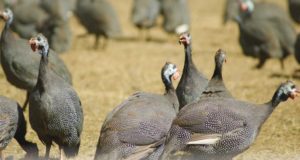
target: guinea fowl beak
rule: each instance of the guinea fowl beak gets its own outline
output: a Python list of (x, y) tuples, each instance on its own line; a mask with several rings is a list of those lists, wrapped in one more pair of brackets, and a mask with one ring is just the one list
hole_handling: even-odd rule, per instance
[(34, 38), (31, 38), (29, 41), (29, 43), (31, 47), (31, 49), (35, 52), (37, 50), (37, 46), (36, 42)]
[(173, 77), (172, 75), (173, 80), (177, 80), (180, 76), (180, 74), (178, 70), (173, 74)]
[(293, 90), (289, 96), (290, 98), (294, 100), (298, 95), (299, 95), (300, 91), (298, 88), (297, 88), (293, 89)]

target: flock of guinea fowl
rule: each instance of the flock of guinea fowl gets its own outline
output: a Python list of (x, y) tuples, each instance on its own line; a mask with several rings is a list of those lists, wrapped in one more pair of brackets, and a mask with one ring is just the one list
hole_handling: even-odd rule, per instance
[[(179, 42), (184, 46), (185, 58), (183, 72), (179, 84), (175, 90), (172, 81), (180, 77), (177, 66), (169, 61), (162, 67), (161, 78), (165, 88), (165, 94), (157, 94), (142, 92), (137, 92), (114, 108), (107, 116), (102, 126), (100, 135), (96, 149), (95, 160), (127, 160), (148, 159), (152, 160), (179, 159), (230, 160), (247, 149), (255, 140), (263, 124), (280, 103), (290, 99), (294, 99), (300, 92), (292, 81), (287, 81), (280, 84), (269, 101), (263, 104), (255, 104), (235, 99), (226, 87), (222, 77), (222, 67), (226, 59), (226, 53), (220, 48), (215, 55), (215, 68), (212, 76), (209, 81), (195, 66), (192, 59), (192, 38), (188, 32), (188, 18), (183, 18), (187, 23), (175, 24), (163, 24), (166, 31), (180, 33)], [(37, 34), (31, 37), (29, 41), (15, 36), (11, 30), (11, 26), (14, 20), (14, 12), (8, 8), (0, 12), (0, 16), (5, 22), (1, 35), (0, 44), (1, 64), (7, 80), (13, 85), (27, 91), (27, 97), (23, 109), (15, 101), (0, 95), (0, 160), (5, 160), (2, 152), (11, 140), (14, 137), (27, 154), (25, 158), (32, 159), (38, 158), (38, 149), (36, 144), (26, 140), (26, 123), (23, 113), (29, 103), (29, 119), (31, 127), (36, 133), (41, 142), (46, 146), (45, 159), (49, 159), (51, 146), (54, 142), (59, 146), (60, 154), (60, 159), (75, 157), (79, 150), (84, 118), (80, 99), (72, 86), (71, 74), (64, 63), (51, 47), (47, 37), (42, 34)], [(241, 46), (245, 55), (259, 58), (259, 63), (256, 67), (260, 69), (268, 58), (278, 58), (283, 66), (283, 61), (289, 54), (295, 54), (298, 61), (300, 57), (296, 33), (286, 14), (275, 5), (255, 3), (250, 0), (228, 0), (223, 20), (233, 19), (239, 25)], [(160, 12), (158, 8), (162, 0), (134, 0), (135, 6), (133, 10), (142, 14), (133, 15), (133, 21), (140, 30), (153, 28), (154, 19)], [(82, 15), (81, 22), (87, 29), (89, 33), (96, 34), (96, 47), (100, 37), (113, 38), (113, 33), (105, 33), (105, 28), (101, 30), (91, 24), (86, 16)], [(174, 18), (183, 13), (172, 13), (172, 3), (177, 7), (186, 7), (186, 1), (180, 0), (171, 2), (165, 9), (164, 14), (168, 15), (175, 14)], [(293, 15), (294, 19), (300, 19), (299, 8), (298, 15)], [(149, 8), (148, 12), (141, 9), (143, 5)], [(115, 23), (105, 25), (114, 28)], [(142, 12), (150, 15), (143, 17)], [(300, 8), (300, 2), (296, 2)]]

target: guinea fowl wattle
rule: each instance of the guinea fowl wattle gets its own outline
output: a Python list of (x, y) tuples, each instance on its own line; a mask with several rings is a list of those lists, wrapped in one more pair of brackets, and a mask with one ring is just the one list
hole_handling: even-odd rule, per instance
[(186, 105), (192, 102), (197, 100), (205, 89), (207, 87), (208, 81), (202, 73), (198, 71), (192, 59), (192, 58), (191, 38), (190, 34), (181, 34), (179, 42), (184, 45), (185, 57), (184, 66), (182, 76), (178, 85), (176, 89), (176, 91), (178, 98), (180, 106), (180, 109), (184, 107)]
[(33, 129), (37, 134), (39, 138), (46, 147), (45, 158), (48, 159), (52, 143), (55, 142), (59, 147), (61, 160), (65, 157), (73, 157), (77, 155), (80, 147), (80, 137), (83, 126), (83, 114), (81, 102), (75, 90), (63, 79), (50, 69), (48, 58), (51, 54), (47, 39), (43, 35), (39, 34), (31, 39), (30, 42), (31, 47), (41, 55), (37, 82), (34, 88), (31, 92), (29, 100), (29, 117), (30, 123)]
[(172, 121), (175, 117), (178, 111), (178, 106), (179, 106), (176, 94), (172, 82), (172, 78), (176, 80), (179, 76), (176, 65), (167, 62), (162, 69), (161, 73), (161, 77), (165, 87), (165, 91), (164, 95), (150, 93), (140, 92), (134, 94), (124, 101), (108, 114), (102, 126), (102, 127), (94, 160), (130, 159), (158, 159), (163, 149), (164, 145), (163, 145), (171, 125)]
[(162, 160), (171, 159), (175, 152), (180, 151), (191, 153), (185, 156), (190, 155), (204, 160), (221, 159), (231, 159), (249, 148), (259, 133), (261, 127), (266, 120), (281, 102), (285, 101), (289, 98), (294, 99), (300, 92), (292, 81), (287, 81), (278, 87), (270, 101), (264, 104), (254, 104), (247, 102), (241, 101), (231, 98), (218, 97), (204, 98), (183, 108), (178, 114), (171, 127), (164, 151), (161, 157)]
[[(0, 44), (1, 64), (7, 80), (13, 85), (18, 88), (23, 89), (27, 91), (27, 97), (25, 102), (23, 106), (24, 110), (28, 101), (28, 97), (30, 92), (34, 87), (37, 81), (39, 64), (40, 55), (34, 53), (28, 45), (28, 40), (22, 39), (14, 36), (10, 28), (11, 24), (13, 21), (13, 12), (9, 9), (4, 9), (6, 11), (0, 12), (0, 17), (5, 21), (5, 25), (1, 35)], [(68, 82), (68, 83), (72, 84), (72, 78), (70, 73), (63, 61), (54, 51), (50, 50), (51, 53), (49, 57), (49, 65), (53, 71)]]

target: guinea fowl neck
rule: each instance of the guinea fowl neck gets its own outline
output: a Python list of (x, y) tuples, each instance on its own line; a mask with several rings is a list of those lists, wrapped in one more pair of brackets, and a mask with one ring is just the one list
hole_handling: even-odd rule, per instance
[(216, 59), (214, 72), (212, 78), (212, 79), (217, 80), (223, 80), (222, 75), (222, 69), (223, 63), (217, 60)]
[(12, 21), (8, 20), (7, 20), (4, 27), (2, 31), (1, 38), (1, 40), (5, 40), (8, 35), (10, 27)]
[(49, 50), (42, 50), (42, 52), (47, 52), (46, 54), (42, 53), (44, 54), (41, 54), (41, 57), (39, 69), (38, 80), (37, 84), (43, 88), (40, 89), (44, 89), (46, 82), (47, 84), (47, 79), (46, 77), (48, 69), (48, 54)]
[(165, 97), (169, 100), (168, 101), (174, 104), (174, 106), (173, 106), (176, 112), (178, 112), (179, 108), (179, 104), (175, 89), (174, 88), (171, 78), (172, 77), (167, 78), (169, 79), (163, 78), (163, 82), (165, 86), (165, 95), (164, 93)]
[(185, 56), (184, 71), (185, 72), (189, 71), (190, 68), (194, 66), (192, 59), (192, 53), (191, 44), (186, 44), (185, 46), (184, 44)]
[(288, 96), (284, 94), (281, 90), (278, 89), (274, 94), (272, 98), (269, 102), (265, 103), (266, 104), (262, 107), (258, 107), (258, 113), (262, 114), (261, 118), (263, 118), (259, 121), (263, 122), (265, 121), (277, 106), (282, 102), (287, 100), (288, 98)]

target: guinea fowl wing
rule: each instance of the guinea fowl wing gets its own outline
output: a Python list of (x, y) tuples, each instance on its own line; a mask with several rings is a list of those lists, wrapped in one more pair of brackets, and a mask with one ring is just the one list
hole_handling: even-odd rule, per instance
[[(102, 128), (104, 132), (107, 131), (113, 131), (117, 132), (120, 141), (127, 143), (138, 145), (147, 145), (158, 142), (160, 140), (167, 134), (165, 132), (171, 124), (167, 125), (166, 122), (171, 122), (171, 120), (167, 121), (169, 118), (169, 116), (163, 117), (165, 115), (171, 114), (165, 110), (162, 109), (166, 106), (162, 106), (160, 100), (158, 100), (159, 96), (143, 93), (145, 94), (141, 94), (135, 95), (129, 98), (127, 102), (122, 104), (121, 103), (122, 107), (116, 107), (120, 110), (111, 118), (109, 123), (106, 123), (105, 128)], [(170, 103), (165, 100), (161, 98), (166, 103)], [(146, 113), (142, 115), (137, 113)], [(160, 101), (158, 104), (156, 101)]]
[(234, 111), (224, 108), (224, 104), (227, 104), (228, 107), (235, 108), (239, 107), (239, 105), (246, 105), (242, 102), (238, 102), (234, 99), (216, 98), (208, 98), (206, 99), (202, 99), (197, 102), (190, 105), (186, 106), (187, 108), (180, 112), (174, 122), (176, 124), (183, 128), (187, 129), (192, 132), (201, 133), (210, 133), (214, 134), (219, 133), (225, 133), (238, 128), (243, 127), (244, 123), (244, 116), (239, 115), (238, 117)]
[(6, 114), (2, 114), (0, 118), (0, 142), (1, 142), (0, 144), (0, 148), (4, 146), (1, 146), (2, 145), (6, 146), (4, 145), (6, 144), (1, 144), (1, 143), (6, 141), (13, 137), (15, 135), (11, 135), (12, 131), (15, 131), (16, 129), (17, 119), (14, 123), (14, 121), (10, 115)]

